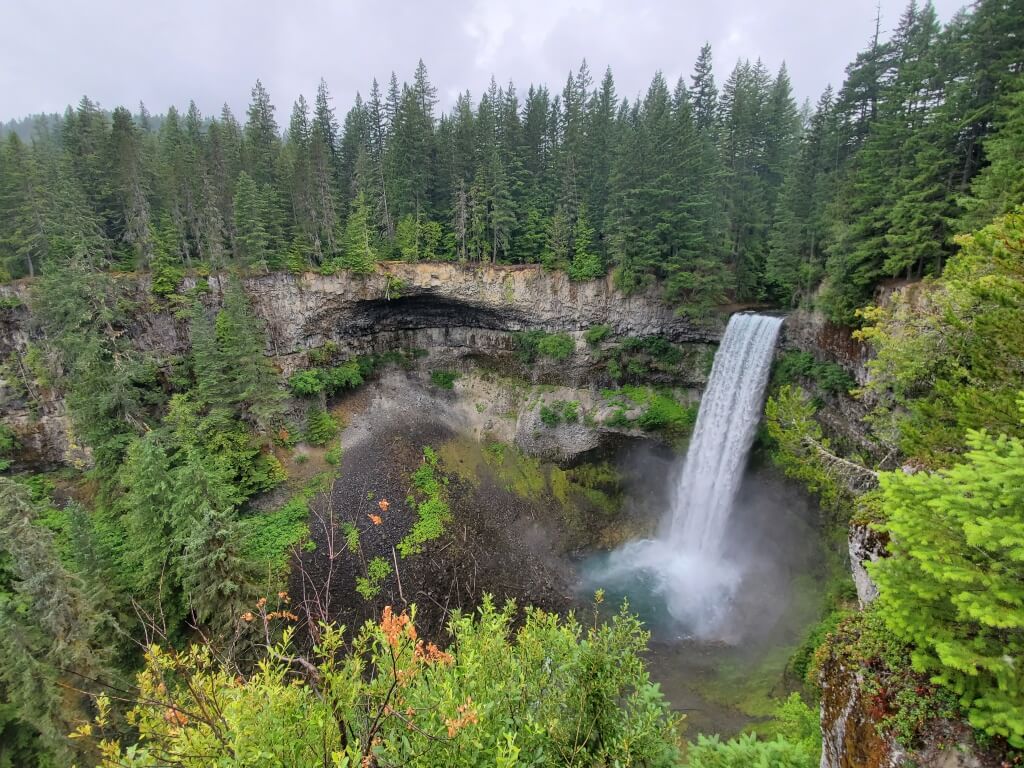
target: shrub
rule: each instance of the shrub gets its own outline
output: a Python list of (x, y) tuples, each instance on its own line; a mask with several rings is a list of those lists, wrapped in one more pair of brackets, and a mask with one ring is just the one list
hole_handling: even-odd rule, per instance
[(367, 566), (367, 577), (356, 577), (356, 591), (367, 601), (371, 600), (379, 595), (383, 581), (392, 574), (392, 566), (385, 558), (377, 556), (370, 560)]
[(579, 411), (580, 403), (577, 401), (569, 401), (557, 400), (550, 405), (542, 404), (539, 410), (539, 417), (544, 424), (549, 427), (554, 427), (563, 421), (568, 424), (573, 424), (578, 422), (579, 418)]
[(601, 343), (610, 333), (611, 329), (609, 325), (599, 325), (591, 326), (584, 334), (584, 340), (588, 345), (595, 346)]
[(540, 330), (513, 333), (513, 340), (522, 361), (526, 363), (533, 362), (538, 356), (558, 360), (566, 359), (575, 351), (575, 344), (572, 338), (566, 334), (550, 333)]
[(315, 408), (309, 414), (307, 423), (306, 438), (310, 444), (320, 446), (326, 444), (338, 434), (340, 427), (334, 418), (325, 410), (321, 408)]
[(637, 420), (637, 425), (644, 430), (670, 432), (677, 435), (689, 434), (696, 422), (697, 410), (696, 406), (684, 406), (679, 403), (670, 395), (663, 393), (656, 393), (650, 400), (646, 409)]
[(755, 734), (744, 734), (724, 743), (716, 735), (710, 736), (699, 735), (696, 743), (690, 745), (687, 750), (687, 765), (691, 768), (817, 768), (818, 762), (813, 752), (804, 745), (790, 742), (780, 736), (771, 741), (759, 741)]
[(557, 360), (567, 359), (575, 351), (575, 344), (571, 337), (565, 334), (548, 334), (539, 340), (537, 347), (537, 351), (542, 356)]
[(328, 488), (329, 480), (321, 474), (309, 481), (300, 492), (291, 498), (278, 510), (265, 514), (254, 514), (240, 519), (239, 524), (242, 532), (243, 552), (246, 560), (263, 568), (268, 568), (280, 579), (286, 573), (291, 552), (297, 544), (309, 535), (309, 502), (319, 493)]
[(833, 394), (839, 394), (847, 392), (854, 387), (856, 383), (851, 375), (843, 367), (828, 361), (817, 361), (811, 353), (802, 351), (785, 352), (775, 364), (772, 387), (776, 388), (798, 382), (802, 379), (807, 379), (813, 382), (826, 392)]
[(294, 394), (299, 396), (308, 397), (321, 394), (332, 395), (340, 390), (356, 388), (364, 382), (364, 365), (359, 359), (346, 361), (336, 366), (325, 368), (312, 368), (294, 373), (289, 379), (289, 387)]
[[(331, 765), (494, 766), (565, 764), (568, 754), (580, 766), (638, 765), (661, 768), (680, 765), (679, 721), (649, 677), (641, 657), (649, 637), (638, 620), (622, 611), (608, 623), (582, 626), (576, 619), (529, 608), (521, 619), (512, 603), (499, 610), (486, 595), (477, 614), (454, 613), (449, 626), (452, 642), (447, 651), (419, 641), (411, 616), (384, 608), (381, 622), (368, 622), (351, 638), (337, 627), (325, 626), (313, 655), (304, 659), (312, 673), (306, 685), (293, 661), (299, 651), (285, 640), (245, 677), (220, 664), (218, 655), (196, 642), (180, 652), (165, 646), (149, 648), (139, 680), (138, 704), (129, 716), (130, 728), (109, 720), (109, 702), (100, 700), (98, 720), (75, 734), (93, 741), (115, 733), (139, 743), (130, 745), (111, 740), (98, 744), (106, 764), (138, 768), (155, 763), (154, 755), (201, 755), (187, 764)], [(216, 711), (214, 727), (204, 718), (177, 715), (204, 711)]]
[(458, 372), (445, 370), (436, 370), (431, 372), (430, 377), (432, 383), (440, 388), (448, 390), (453, 390), (454, 383), (459, 376)]
[(327, 463), (332, 466), (336, 466), (340, 463), (342, 455), (342, 450), (340, 445), (334, 445), (325, 452), (324, 458)]
[(557, 426), (560, 420), (559, 413), (555, 410), (544, 403), (540, 408), (539, 413), (540, 419), (546, 426), (551, 427)]
[(289, 386), (291, 390), (295, 395), (307, 397), (319, 394), (325, 390), (325, 384), (318, 369), (312, 369), (295, 372), (289, 379)]

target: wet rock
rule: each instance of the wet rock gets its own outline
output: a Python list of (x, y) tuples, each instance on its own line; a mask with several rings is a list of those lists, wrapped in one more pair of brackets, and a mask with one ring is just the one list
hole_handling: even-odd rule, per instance
[(851, 523), (848, 539), (848, 547), (851, 569), (858, 597), (859, 604), (862, 609), (876, 598), (878, 594), (878, 588), (869, 575), (865, 566), (865, 562), (872, 562), (887, 555), (886, 546), (886, 537), (882, 534), (861, 523)]

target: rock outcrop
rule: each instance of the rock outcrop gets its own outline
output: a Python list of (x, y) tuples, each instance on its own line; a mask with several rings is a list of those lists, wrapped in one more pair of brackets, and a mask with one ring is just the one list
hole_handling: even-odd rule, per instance
[[(539, 266), (382, 263), (375, 273), (367, 276), (275, 273), (245, 277), (242, 285), (268, 332), (268, 352), (285, 376), (309, 364), (309, 352), (330, 343), (339, 356), (417, 349), (425, 353), (418, 366), (469, 371), (483, 361), (491, 369), (524, 377), (535, 383), (579, 388), (603, 383), (598, 351), (583, 341), (585, 330), (598, 325), (608, 326), (608, 338), (661, 336), (693, 351), (679, 372), (656, 383), (699, 388), (705, 383), (707, 349), (719, 340), (725, 324), (720, 316), (700, 323), (683, 317), (661, 299), (656, 288), (625, 295), (608, 278), (580, 283), (570, 281), (565, 273), (546, 271)], [(63, 402), (55, 393), (36, 393), (30, 398), (13, 383), (0, 381), (0, 411), (18, 434), (27, 456), (39, 462), (81, 462), (89, 458), (75, 444)], [(187, 323), (166, 305), (153, 299), (146, 276), (119, 276), (129, 304), (135, 307), (126, 332), (136, 347), (163, 358), (184, 353), (189, 347)], [(30, 283), (24, 281), (0, 287), (0, 360), (23, 361), (32, 340)], [(533, 329), (567, 334), (575, 340), (576, 352), (565, 360), (538, 360), (525, 366), (519, 358), (513, 333)], [(569, 454), (586, 450), (594, 438), (592, 431), (579, 430), (580, 435), (563, 434), (557, 444), (570, 447)], [(222, 277), (211, 275), (205, 301), (216, 304), (224, 288)], [(196, 287), (197, 277), (185, 278), (183, 292)], [(544, 453), (558, 454), (558, 445), (538, 446)], [(534, 430), (524, 427), (524, 442), (530, 443)]]
[(885, 537), (865, 524), (855, 522), (850, 525), (848, 540), (848, 548), (851, 570), (857, 593), (859, 605), (863, 609), (878, 596), (878, 588), (869, 575), (865, 566), (865, 562), (873, 562), (887, 554), (885, 546)]

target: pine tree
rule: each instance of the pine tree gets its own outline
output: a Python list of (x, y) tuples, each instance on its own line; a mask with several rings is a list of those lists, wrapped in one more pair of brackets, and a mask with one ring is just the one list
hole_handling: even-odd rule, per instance
[(371, 229), (369, 207), (364, 194), (360, 191), (355, 198), (345, 227), (342, 243), (342, 253), (337, 262), (338, 266), (358, 274), (368, 274), (373, 272), (378, 258), (377, 251), (374, 244), (375, 236)]
[(270, 101), (269, 94), (258, 79), (251, 93), (252, 99), (247, 112), (247, 120), (244, 131), (243, 153), (246, 171), (257, 184), (273, 184), (276, 178), (276, 165), (280, 147), (279, 129), (274, 116), (274, 107)]
[(962, 463), (938, 473), (887, 473), (880, 477), (889, 555), (868, 567), (879, 588), (878, 608), (887, 626), (900, 638), (912, 644), (914, 667), (932, 673), (932, 679), (958, 693), (972, 725), (992, 735), (1005, 737), (1013, 747), (1024, 748), (1024, 688), (1017, 660), (1024, 656), (1024, 554), (1020, 545), (1024, 540), (1024, 441), (970, 430), (967, 441), (970, 448)]
[(88, 717), (87, 699), (103, 683), (111, 681), (103, 633), (113, 620), (92, 602), (83, 582), (61, 564), (52, 532), (39, 522), (39, 513), (26, 486), (7, 478), (0, 478), (0, 682), (6, 702), (20, 721), (35, 729), (46, 748), (61, 762), (70, 763), (85, 758), (66, 737), (77, 724)]
[(250, 564), (245, 560), (241, 551), (242, 537), (238, 523), (227, 510), (207, 505), (187, 535), (181, 556), (182, 586), (195, 619), (199, 624), (213, 628), (220, 634), (230, 635), (247, 607), (252, 605), (255, 597), (254, 578)]
[(174, 492), (171, 462), (157, 433), (150, 432), (130, 445), (126, 454), (126, 461), (120, 473), (120, 484), (123, 490), (118, 502), (120, 521), (124, 534), (118, 576), (131, 596), (140, 602), (152, 616), (165, 616), (169, 627), (175, 627), (183, 616), (180, 588), (173, 564), (178, 554), (168, 543), (181, 539), (174, 527), (169, 505)]
[(966, 211), (960, 221), (960, 228), (967, 231), (975, 230), (994, 217), (1001, 215), (1024, 203), (1024, 153), (1020, 150), (1024, 143), (1024, 87), (1008, 96), (995, 132), (984, 141), (984, 151), (989, 163), (973, 180), (970, 191), (970, 196), (962, 201)]
[(705, 43), (702, 47), (691, 78), (692, 85), (694, 122), (698, 130), (704, 132), (712, 131), (717, 120), (718, 108), (718, 91), (714, 81), (712, 57), (712, 50), (709, 43)]
[(271, 255), (270, 251), (271, 241), (266, 222), (268, 213), (265, 199), (255, 182), (244, 170), (239, 176), (236, 185), (233, 206), (238, 256), (244, 264), (267, 270)]
[(133, 251), (135, 265), (146, 267), (152, 255), (152, 243), (150, 206), (143, 173), (141, 143), (131, 116), (127, 109), (119, 108), (114, 110), (110, 144), (110, 167), (114, 170), (112, 181), (114, 195), (118, 202), (117, 220), (118, 224), (116, 238), (127, 244)]
[(581, 281), (596, 279), (604, 274), (603, 264), (593, 245), (593, 229), (588, 222), (586, 205), (580, 205), (573, 231), (572, 246), (572, 260), (567, 271), (571, 279)]

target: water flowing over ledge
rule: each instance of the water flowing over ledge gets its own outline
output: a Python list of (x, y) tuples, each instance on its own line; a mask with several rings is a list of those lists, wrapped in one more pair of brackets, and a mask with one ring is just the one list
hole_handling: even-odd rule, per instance
[(743, 565), (729, 558), (730, 515), (761, 415), (766, 385), (782, 318), (762, 315), (736, 314), (730, 320), (715, 358), (707, 390), (702, 400), (694, 434), (658, 538), (631, 542), (612, 553), (600, 574), (591, 574), (591, 579), (613, 584), (638, 580), (663, 599), (668, 613), (691, 635), (705, 639), (728, 639), (719, 632), (744, 573)]

